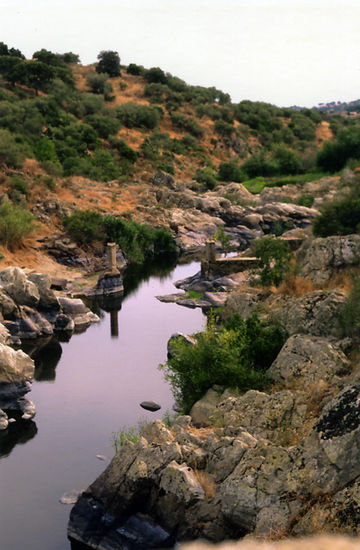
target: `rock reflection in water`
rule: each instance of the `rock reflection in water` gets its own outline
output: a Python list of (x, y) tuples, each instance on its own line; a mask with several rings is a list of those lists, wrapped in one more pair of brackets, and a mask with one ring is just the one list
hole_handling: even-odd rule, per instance
[(14, 423), (9, 424), (9, 427), (3, 432), (0, 431), (0, 457), (5, 457), (9, 456), (14, 447), (19, 444), (24, 444), (31, 440), (36, 435), (38, 430), (35, 421), (25, 421), (19, 420)]
[(35, 375), (34, 377), (36, 381), (55, 381), (56, 375), (56, 368), (62, 354), (62, 346), (56, 338), (51, 338), (46, 340), (40, 339), (30, 342), (26, 342), (22, 347), (23, 351), (29, 355), (35, 361)]

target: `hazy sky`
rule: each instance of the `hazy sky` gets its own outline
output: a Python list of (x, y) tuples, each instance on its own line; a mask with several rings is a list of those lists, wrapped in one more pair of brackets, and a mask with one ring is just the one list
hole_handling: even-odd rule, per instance
[(99, 50), (118, 50), (123, 64), (134, 62), (148, 67), (159, 66), (191, 84), (214, 86), (230, 94), (234, 102), (246, 99), (266, 101), (285, 106), (296, 104), (310, 106), (322, 101), (342, 100), (347, 101), (360, 98), (360, 0), (84, 0), (0, 0), (0, 41), (21, 49), (27, 57), (31, 57), (34, 51), (43, 47), (55, 52), (72, 51), (79, 54), (83, 64), (94, 63)]

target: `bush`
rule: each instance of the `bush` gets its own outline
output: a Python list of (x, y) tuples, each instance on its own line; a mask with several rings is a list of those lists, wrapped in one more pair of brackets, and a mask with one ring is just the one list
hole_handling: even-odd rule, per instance
[(332, 141), (327, 141), (324, 145), (323, 149), (318, 153), (316, 162), (318, 167), (323, 170), (330, 172), (334, 172), (343, 168), (349, 159), (355, 159), (360, 160), (360, 126), (355, 126), (353, 127), (339, 132), (336, 140)]
[(196, 121), (193, 117), (188, 117), (183, 114), (174, 112), (170, 114), (173, 125), (188, 132), (193, 136), (199, 138), (204, 135), (204, 130)]
[(29, 147), (21, 142), (21, 138), (18, 138), (13, 135), (7, 130), (0, 129), (0, 165), (4, 164), (14, 168), (20, 168), (24, 161), (27, 156), (32, 157)]
[(88, 244), (97, 240), (104, 240), (105, 236), (102, 223), (103, 216), (97, 212), (88, 210), (84, 211), (78, 210), (63, 220), (64, 227), (71, 237), (80, 245)]
[(140, 127), (144, 127), (150, 129), (154, 129), (160, 121), (162, 117), (162, 111), (160, 107), (142, 105), (131, 102), (128, 102), (116, 108), (116, 116), (127, 128)]
[(88, 244), (97, 240), (116, 242), (125, 253), (127, 257), (131, 262), (138, 263), (143, 263), (147, 258), (165, 253), (175, 252), (175, 245), (173, 237), (169, 232), (162, 228), (151, 228), (150, 226), (139, 224), (131, 220), (126, 220), (122, 218), (109, 215), (104, 216), (99, 213), (90, 210), (82, 211), (78, 210), (68, 217), (63, 220), (64, 226), (71, 237), (79, 244)]
[(290, 273), (292, 256), (288, 242), (271, 236), (266, 236), (254, 241), (251, 246), (252, 253), (259, 259), (260, 275), (260, 281), (263, 286), (268, 286), (272, 285), (279, 286), (286, 275)]
[(108, 80), (108, 73), (103, 73), (97, 74), (93, 73), (88, 75), (86, 79), (86, 84), (93, 94), (102, 94), (107, 95), (113, 91), (112, 85)]
[(197, 170), (193, 178), (196, 181), (200, 183), (204, 183), (208, 189), (213, 190), (216, 186), (217, 182), (213, 172), (210, 168), (206, 168), (201, 170)]
[(12, 204), (9, 200), (1, 202), (0, 207), (0, 242), (11, 248), (20, 245), (23, 241), (24, 238), (32, 232), (34, 228), (33, 217), (30, 212)]
[(227, 162), (221, 162), (219, 166), (218, 177), (219, 181), (228, 181), (239, 182), (243, 181), (243, 178), (241, 170), (238, 166), (236, 161), (231, 161)]
[(124, 140), (115, 138), (116, 137), (110, 137), (109, 141), (112, 146), (116, 149), (123, 159), (125, 159), (132, 163), (135, 163), (138, 157), (138, 156), (137, 152), (127, 145), (127, 144)]
[(158, 67), (153, 67), (146, 71), (145, 75), (145, 79), (150, 83), (154, 83), (167, 84), (167, 78), (163, 70)]
[(85, 117), (84, 121), (93, 127), (101, 138), (107, 139), (111, 135), (117, 134), (117, 133), (120, 128), (121, 124), (119, 120), (115, 118), (108, 116), (96, 114), (92, 114)]
[(165, 365), (159, 365), (165, 372), (165, 378), (170, 382), (175, 398), (183, 413), (187, 414), (195, 402), (202, 397), (209, 388), (216, 384), (227, 387), (237, 388), (241, 391), (246, 391), (250, 389), (261, 389), (266, 381), (266, 370), (276, 357), (285, 340), (285, 334), (278, 324), (269, 324), (261, 321), (255, 316), (250, 317), (245, 321), (238, 315), (234, 315), (220, 330), (216, 329), (214, 318), (210, 317), (205, 331), (200, 333), (196, 334), (196, 342), (193, 346), (179, 337), (172, 345), (172, 354)]
[(138, 65), (134, 63), (130, 63), (125, 71), (129, 74), (135, 75), (139, 75), (143, 76), (144, 75), (146, 71), (144, 67), (142, 65)]
[(322, 213), (314, 220), (313, 227), (314, 236), (325, 237), (333, 235), (345, 235), (360, 232), (360, 198), (352, 195), (341, 200), (335, 200), (327, 203), (322, 209)]
[(360, 277), (353, 280), (353, 288), (346, 301), (341, 312), (339, 322), (340, 330), (343, 336), (352, 338), (358, 342), (360, 338)]

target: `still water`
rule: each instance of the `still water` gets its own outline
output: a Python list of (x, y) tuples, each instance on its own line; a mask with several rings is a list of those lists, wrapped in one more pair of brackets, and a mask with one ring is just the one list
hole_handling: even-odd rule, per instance
[[(113, 455), (112, 434), (122, 428), (136, 425), (138, 421), (161, 418), (167, 410), (171, 412), (173, 404), (172, 393), (157, 366), (166, 360), (166, 346), (168, 338), (176, 331), (190, 333), (203, 329), (205, 321), (201, 311), (159, 302), (154, 296), (175, 292), (173, 281), (195, 274), (200, 265), (194, 262), (187, 265), (179, 265), (169, 273), (169, 268), (158, 269), (156, 274), (150, 272), (139, 282), (139, 276), (130, 276), (125, 288), (125, 296), (118, 312), (110, 314), (101, 310), (101, 322), (90, 327), (85, 333), (74, 335), (68, 343), (53, 342), (36, 352), (36, 378), (28, 397), (36, 403), (37, 413), (34, 422), (11, 425), (10, 433), (0, 439), (0, 550), (68, 550), (71, 546), (66, 537), (67, 522), (71, 507), (59, 503), (59, 498), (66, 492), (73, 489), (85, 489), (104, 469)], [(138, 404), (145, 400), (155, 400), (163, 408), (155, 414), (144, 410)], [(106, 455), (106, 461), (99, 460), (95, 455)]]

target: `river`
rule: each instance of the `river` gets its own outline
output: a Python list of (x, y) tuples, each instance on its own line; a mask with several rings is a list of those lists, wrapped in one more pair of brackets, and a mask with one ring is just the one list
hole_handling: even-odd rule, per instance
[[(84, 489), (101, 473), (113, 456), (112, 434), (122, 428), (136, 425), (139, 421), (162, 418), (166, 411), (172, 412), (173, 401), (171, 390), (156, 366), (166, 360), (166, 343), (173, 332), (193, 333), (204, 328), (205, 319), (201, 311), (159, 302), (154, 296), (175, 292), (173, 282), (193, 274), (199, 269), (199, 264), (195, 262), (185, 265), (178, 265), (175, 269), (157, 268), (156, 273), (149, 271), (140, 283), (136, 276), (128, 277), (120, 310), (111, 314), (102, 310), (100, 323), (92, 325), (85, 333), (73, 335), (69, 342), (56, 343), (46, 346), (36, 354), (36, 375), (29, 398), (36, 404), (37, 414), (33, 422), (11, 424), (8, 433), (0, 437), (0, 550), (68, 550), (70, 545), (66, 535), (67, 523), (71, 507), (60, 503), (59, 498), (69, 490)], [(138, 404), (144, 400), (154, 400), (163, 406), (160, 411), (153, 413), (143, 410)], [(96, 455), (106, 455), (106, 461), (99, 460)]]

